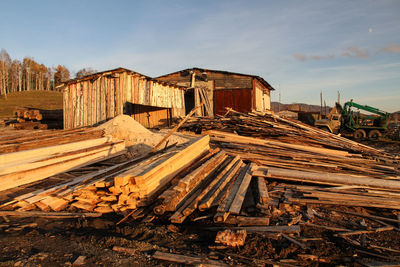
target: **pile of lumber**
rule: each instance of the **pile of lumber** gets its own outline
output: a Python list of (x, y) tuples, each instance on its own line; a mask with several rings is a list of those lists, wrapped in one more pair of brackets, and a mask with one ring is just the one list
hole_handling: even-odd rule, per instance
[(38, 109), (26, 107), (15, 107), (14, 112), (16, 118), (16, 122), (8, 124), (16, 129), (61, 129), (63, 126), (63, 109), (55, 110), (48, 110)]
[(254, 164), (246, 164), (237, 157), (230, 156), (220, 149), (209, 149), (209, 136), (204, 136), (180, 147), (173, 147), (146, 157), (125, 162), (94, 172), (86, 174), (55, 186), (33, 192), (17, 197), (11, 204), (20, 211), (39, 209), (43, 211), (59, 211), (64, 210), (72, 212), (76, 209), (87, 212), (91, 211), (101, 213), (115, 212), (120, 213), (135, 211), (139, 209), (145, 209), (158, 216), (165, 214), (170, 217), (171, 222), (181, 223), (196, 210), (207, 210), (218, 204), (218, 212), (215, 216), (215, 221), (225, 221), (229, 214), (239, 215), (252, 176), (251, 174)]
[(235, 133), (241, 136), (248, 136), (254, 138), (276, 141), (293, 144), (298, 144), (306, 146), (322, 148), (327, 148), (351, 152), (360, 153), (367, 155), (384, 156), (384, 153), (375, 149), (339, 136), (308, 125), (295, 120), (280, 117), (272, 112), (262, 113), (257, 112), (248, 114), (237, 112), (228, 108), (228, 113), (223, 117), (218, 116), (214, 118), (202, 117), (190, 118), (180, 129), (197, 132), (211, 130), (217, 130), (225, 132)]
[(100, 212), (100, 213), (117, 212), (123, 212), (127, 210), (133, 210), (140, 206), (146, 206), (151, 202), (155, 200), (158, 195), (170, 185), (174, 177), (189, 167), (209, 150), (209, 137), (204, 137), (178, 147), (170, 147), (165, 150), (147, 155), (140, 158), (124, 162), (93, 172), (88, 173), (52, 187), (25, 194), (16, 198), (12, 203), (21, 210), (25, 210), (40, 209), (44, 211), (54, 210), (55, 211), (65, 210), (76, 208), (80, 210)]
[[(344, 242), (355, 247), (363, 245), (351, 236), (373, 235), (383, 232), (398, 231), (398, 218), (394, 216), (400, 209), (399, 158), (375, 149), (288, 119), (281, 118), (272, 113), (264, 114), (243, 114), (232, 110), (223, 118), (192, 118), (182, 126), (187, 130), (203, 130), (203, 135), (181, 146), (171, 146), (134, 159), (112, 164), (100, 170), (90, 171), (55, 185), (15, 197), (12, 201), (3, 205), (3, 209), (22, 212), (41, 210), (74, 214), (78, 212), (99, 214), (116, 213), (124, 216), (120, 223), (130, 220), (148, 222), (157, 219), (177, 224), (187, 221), (198, 222), (207, 221), (205, 230), (216, 231), (229, 229), (260, 233), (279, 233), (274, 238), (288, 242), (300, 249), (299, 259), (323, 262), (332, 261), (326, 254), (324, 261), (311, 253), (307, 242), (311, 241), (333, 249)], [(382, 258), (391, 249), (372, 242), (368, 250), (358, 249), (356, 253), (374, 253)], [(361, 221), (340, 220), (338, 213), (362, 219)], [(327, 232), (336, 239), (326, 240)], [(322, 236), (311, 236), (318, 229)], [(43, 157), (46, 161), (55, 159)]]
[(103, 131), (95, 129), (80, 129), (66, 131), (41, 133), (39, 136), (28, 134), (24, 134), (18, 135), (18, 133), (4, 136), (0, 136), (0, 191), (2, 191), (22, 185), (45, 179), (56, 174), (87, 165), (118, 155), (125, 152), (125, 145), (123, 141), (113, 141), (110, 136), (104, 136)]

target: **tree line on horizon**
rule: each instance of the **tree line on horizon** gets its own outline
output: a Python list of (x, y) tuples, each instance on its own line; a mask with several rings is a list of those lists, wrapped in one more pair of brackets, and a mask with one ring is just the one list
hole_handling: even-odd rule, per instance
[[(67, 67), (60, 64), (56, 67), (48, 67), (35, 61), (32, 57), (26, 57), (21, 61), (17, 59), (12, 59), (5, 49), (0, 50), (0, 95), (7, 95), (8, 93), (17, 92), (38, 90), (53, 91), (58, 91), (57, 86), (70, 79), (70, 72)], [(97, 72), (90, 68), (83, 68), (76, 73), (75, 78), (79, 78)]]

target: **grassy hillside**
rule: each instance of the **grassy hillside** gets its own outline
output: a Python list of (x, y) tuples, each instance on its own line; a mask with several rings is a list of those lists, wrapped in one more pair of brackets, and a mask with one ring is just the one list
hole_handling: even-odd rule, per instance
[(46, 109), (63, 109), (63, 97), (61, 92), (47, 91), (27, 91), (23, 92), (10, 93), (5, 100), (4, 96), (0, 96), (0, 118), (14, 117), (13, 111), (15, 107), (28, 107)]

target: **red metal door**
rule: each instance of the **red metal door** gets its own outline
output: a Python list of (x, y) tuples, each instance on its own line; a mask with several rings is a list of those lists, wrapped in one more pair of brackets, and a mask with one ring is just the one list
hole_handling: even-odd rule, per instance
[(242, 112), (251, 112), (252, 96), (252, 91), (248, 89), (235, 89), (233, 90), (216, 90), (214, 94), (214, 101), (215, 105), (214, 106), (215, 114), (222, 115), (226, 114), (226, 107), (230, 107), (237, 111)]

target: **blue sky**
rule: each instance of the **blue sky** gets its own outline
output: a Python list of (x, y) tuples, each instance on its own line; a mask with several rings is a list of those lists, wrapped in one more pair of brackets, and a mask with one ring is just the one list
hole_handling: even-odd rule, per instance
[(26, 56), (31, 56), (38, 62), (49, 66), (66, 65), (73, 73), (87, 66), (100, 71), (122, 66), (153, 77), (191, 67), (200, 67), (260, 75), (276, 89), (272, 94), (272, 100), (278, 100), (279, 92), (283, 103), (303, 102), (318, 105), (321, 90), (328, 105), (333, 105), (340, 90), (342, 101), (353, 99), (359, 103), (371, 105), (389, 111), (400, 110), (400, 0), (360, 1), (323, 1), (319, 0), (309, 1), (207, 1), (161, 1), (35, 1), (1, 0), (0, 5), (0, 48), (6, 49), (12, 58), (21, 60)]

